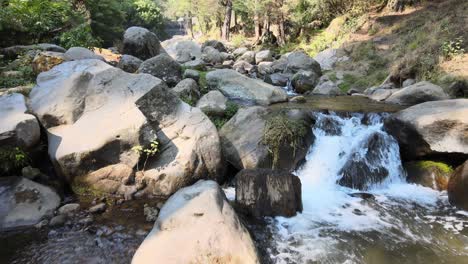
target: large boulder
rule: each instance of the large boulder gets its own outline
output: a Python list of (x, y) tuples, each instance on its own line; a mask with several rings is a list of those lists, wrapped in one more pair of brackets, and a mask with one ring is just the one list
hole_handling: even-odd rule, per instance
[(143, 182), (147, 193), (160, 196), (169, 196), (181, 188), (194, 183), (200, 179), (211, 179), (222, 181), (224, 176), (224, 169), (219, 136), (216, 128), (210, 120), (200, 109), (192, 107), (181, 101), (178, 97), (163, 88), (151, 90), (137, 101), (138, 108), (146, 117), (150, 126), (157, 132), (160, 150), (154, 158), (149, 160), (143, 173), (138, 173), (136, 181)]
[(426, 156), (431, 156), (442, 155), (464, 160), (468, 158), (468, 99), (456, 99), (454, 100), (448, 100), (428, 102), (416, 105), (401, 111), (393, 115), (385, 121), (386, 130), (394, 136), (399, 142), (402, 158), (406, 160), (414, 160)]
[(181, 189), (171, 197), (164, 205), (152, 230), (135, 253), (132, 262), (134, 264), (177, 263), (197, 263), (254, 264), (259, 263), (257, 251), (248, 231), (244, 226), (227, 200), (223, 192), (217, 183), (212, 181), (200, 181), (192, 186)]
[(264, 79), (265, 82), (271, 84), (275, 86), (285, 87), (288, 83), (292, 77), (292, 74), (277, 73), (273, 73), (273, 74), (266, 75)]
[(155, 34), (144, 28), (140, 27), (130, 27), (125, 31), (123, 39), (123, 54), (127, 54), (132, 55), (141, 59), (146, 60), (160, 54), (161, 46), (160, 42), (158, 38)]
[(51, 69), (55, 66), (60, 64), (64, 62), (65, 58), (64, 53), (48, 51), (44, 51), (37, 54), (34, 58), (32, 62), (32, 67), (35, 72), (38, 73), (50, 70)]
[(177, 96), (184, 100), (188, 100), (191, 102), (196, 103), (200, 97), (200, 91), (197, 82), (192, 79), (188, 78), (179, 82), (172, 90)]
[(413, 183), (419, 184), (426, 187), (441, 191), (447, 190), (448, 181), (454, 169), (443, 163), (439, 162), (427, 161), (412, 161), (404, 164), (404, 167), (407, 173), (407, 181)]
[(406, 105), (413, 105), (421, 103), (428, 101), (433, 101), (449, 99), (449, 97), (442, 88), (429, 82), (424, 81), (406, 87), (399, 90), (395, 92), (389, 97), (384, 101), (391, 103)]
[(220, 92), (216, 90), (209, 92), (202, 97), (198, 102), (196, 106), (202, 110), (205, 114), (210, 115), (214, 115), (221, 116), (225, 113), (227, 106), (228, 99)]
[(158, 78), (163, 80), (168, 86), (173, 87), (182, 80), (182, 68), (180, 64), (174, 60), (167, 54), (161, 54), (143, 62), (138, 69), (138, 73), (147, 73), (152, 75)]
[(251, 64), (243, 60), (239, 60), (233, 64), (232, 69), (242, 74), (246, 74), (251, 72), (255, 69), (254, 65)]
[(88, 49), (81, 47), (72, 47), (66, 51), (64, 55), (64, 59), (68, 61), (80, 60), (89, 59), (96, 59), (104, 61), (104, 58), (101, 56), (96, 54), (92, 51)]
[(468, 187), (468, 159), (460, 166), (454, 171), (450, 178), (448, 185), (448, 192), (449, 202), (454, 205), (464, 210), (468, 210), (468, 191), (467, 193)]
[(301, 51), (297, 51), (299, 52), (293, 52), (287, 55), (287, 63), (285, 71), (291, 73), (296, 73), (300, 71), (300, 70), (311, 71), (315, 73), (320, 77), (322, 74), (321, 68), (319, 63), (305, 53)]
[(174, 37), (170, 39), (162, 42), (161, 44), (165, 51), (175, 60), (180, 63), (184, 63), (196, 59), (200, 59), (202, 54), (200, 45), (195, 42), (191, 40), (186, 39), (182, 37)]
[(221, 91), (226, 96), (231, 99), (235, 99), (263, 105), (268, 105), (277, 102), (282, 102), (287, 100), (287, 95), (285, 91), (278, 87), (276, 87), (259, 80), (249, 78), (233, 70), (225, 69), (221, 70), (217, 70), (209, 72), (206, 77), (208, 85), (213, 88)]
[(236, 203), (244, 210), (255, 217), (272, 216), (281, 216), (290, 217), (296, 215), (296, 211), (302, 212), (301, 187), (301, 183), (298, 177), (286, 171), (281, 171), (266, 169), (247, 169), (239, 172), (236, 176)]
[(204, 48), (203, 47), (202, 60), (205, 62), (213, 65), (222, 63), (223, 59), (221, 54), (218, 50), (213, 47), (209, 46), (208, 46)]
[(318, 62), (320, 65), (322, 70), (331, 70), (336, 66), (334, 65), (338, 62), (348, 61), (349, 57), (346, 56), (342, 50), (334, 49), (330, 48), (318, 53), (314, 58), (314, 60)]
[(60, 197), (50, 188), (21, 177), (2, 177), (0, 180), (0, 230), (24, 226), (30, 226), (35, 224), (42, 220), (45, 217), (53, 216), (54, 211), (60, 204)]
[(246, 52), (248, 51), (248, 48), (244, 47), (240, 47), (236, 49), (233, 52), (234, 57), (236, 58), (241, 56)]
[(141, 65), (143, 61), (138, 58), (131, 55), (122, 55), (118, 63), (117, 67), (125, 71), (125, 72), (134, 73), (138, 70)]
[(255, 59), (256, 57), (256, 53), (253, 51), (248, 51), (246, 52), (241, 56), (237, 59), (240, 60), (245, 61), (251, 64), (255, 64), (256, 63)]
[(40, 138), (40, 127), (36, 117), (27, 113), (28, 109), (27, 108), (25, 98), (22, 94), (14, 93), (0, 96), (0, 145), (5, 146), (3, 145), (19, 146), (29, 148), (37, 144)]
[[(375, 132), (362, 140), (359, 144), (356, 145), (356, 150), (352, 152), (346, 163), (341, 169), (339, 173), (342, 176), (338, 182), (341, 185), (360, 190), (366, 190), (374, 184), (378, 184), (385, 180), (389, 173), (383, 161), (386, 157), (387, 152), (386, 149), (390, 147), (391, 143), (395, 141), (392, 137), (380, 132)], [(360, 150), (362, 149), (366, 150), (364, 154)]]
[(203, 50), (207, 47), (212, 47), (219, 51), (220, 52), (227, 52), (227, 50), (223, 43), (217, 40), (208, 40), (202, 44), (202, 50)]
[(247, 108), (240, 109), (235, 116), (230, 119), (220, 130), (220, 134), (223, 152), (227, 161), (238, 169), (272, 168), (274, 164), (274, 156), (267, 145), (263, 141), (264, 135), (267, 130), (267, 122), (272, 118), (277, 117), (281, 117), (299, 122), (306, 129), (306, 133), (298, 140), (302, 143), (296, 148), (292, 147), (292, 142), (285, 142), (279, 143), (279, 150), (277, 154), (276, 168), (284, 169), (292, 172), (304, 158), (314, 138), (310, 127), (312, 120), (304, 113), (298, 110), (289, 110), (286, 114), (273, 112), (263, 107), (256, 106)]
[(134, 146), (147, 144), (152, 138), (151, 131), (146, 124), (146, 119), (135, 105), (135, 101), (152, 89), (165, 87), (164, 83), (159, 79), (147, 74), (138, 75), (127, 73), (98, 60), (81, 60), (77, 61), (66, 62), (55, 67), (51, 70), (40, 74), (37, 79), (37, 84), (33, 89), (30, 96), (32, 110), (48, 132), (49, 154), (59, 175), (63, 176), (71, 182), (75, 176), (83, 175), (97, 170), (108, 165), (121, 163), (133, 168), (139, 160), (139, 155), (130, 149)]
[(273, 61), (273, 52), (270, 50), (264, 50), (257, 52), (255, 55), (255, 62), (258, 64), (262, 62), (269, 62)]
[(316, 72), (310, 71), (306, 71), (302, 70), (293, 75), (292, 80), (292, 84), (296, 92), (301, 94), (314, 90), (315, 87), (319, 80), (320, 76), (315, 73)]
[(320, 95), (335, 96), (344, 95), (344, 94), (341, 90), (337, 85), (338, 84), (332, 81), (326, 81), (319, 84), (312, 90), (312, 94)]
[(66, 50), (58, 45), (45, 43), (39, 43), (41, 44), (25, 45), (18, 45), (10, 47), (5, 48), (0, 50), (0, 54), (4, 55), (6, 59), (15, 59), (20, 55), (27, 53), (29, 51), (39, 50), (40, 51), (48, 51), (64, 53), (66, 52)]

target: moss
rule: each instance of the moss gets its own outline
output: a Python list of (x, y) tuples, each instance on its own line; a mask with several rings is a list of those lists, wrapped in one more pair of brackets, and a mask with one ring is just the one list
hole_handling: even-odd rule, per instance
[(94, 188), (90, 186), (84, 182), (79, 179), (79, 177), (76, 177), (71, 185), (72, 190), (76, 195), (81, 196), (103, 197), (109, 196), (109, 194)]
[(199, 82), (198, 82), (201, 93), (204, 94), (208, 93), (210, 89), (209, 88), (207, 82), (206, 76), (208, 72), (206, 71), (198, 71), (199, 73)]
[(230, 101), (228, 101), (226, 110), (223, 116), (218, 116), (210, 115), (208, 116), (218, 130), (222, 128), (238, 111), (239, 107), (237, 104)]
[(266, 145), (269, 151), (273, 157), (272, 167), (276, 168), (278, 163), (279, 157), (280, 148), (285, 145), (288, 145), (293, 148), (295, 154), (297, 148), (301, 146), (303, 138), (307, 132), (307, 127), (306, 123), (302, 120), (297, 120), (289, 119), (284, 113), (280, 113), (269, 118), (266, 123), (264, 133), (262, 139), (262, 143)]
[(449, 165), (442, 162), (428, 161), (420, 161), (416, 163), (416, 167), (417, 166), (422, 169), (427, 169), (436, 168), (442, 172), (446, 174), (449, 174), (453, 172), (453, 168)]

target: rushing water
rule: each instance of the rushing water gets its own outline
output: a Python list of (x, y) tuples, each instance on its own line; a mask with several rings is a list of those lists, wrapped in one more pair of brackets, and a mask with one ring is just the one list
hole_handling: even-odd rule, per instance
[[(300, 177), (302, 184), (303, 212), (292, 218), (279, 217), (271, 220), (272, 244), (268, 251), (275, 263), (459, 263), (468, 263), (468, 212), (459, 211), (449, 206), (446, 193), (437, 191), (417, 185), (405, 183), (405, 175), (399, 156), (398, 143), (382, 130), (382, 116), (355, 114), (344, 118), (333, 114), (317, 114), (317, 124), (313, 127), (316, 139), (307, 156), (305, 164), (294, 173)], [(336, 182), (341, 178), (340, 170), (348, 159), (365, 154), (368, 150), (363, 147), (363, 142), (375, 133), (380, 133), (386, 143), (379, 147), (379, 161), (390, 173), (384, 182), (372, 185), (367, 192), (372, 195), (363, 195), (361, 191), (340, 186)]]

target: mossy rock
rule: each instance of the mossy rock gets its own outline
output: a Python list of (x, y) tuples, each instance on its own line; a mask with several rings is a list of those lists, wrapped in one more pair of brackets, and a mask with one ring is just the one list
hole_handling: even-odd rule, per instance
[(430, 161), (414, 161), (405, 163), (404, 166), (408, 174), (407, 179), (410, 182), (414, 183), (440, 191), (447, 190), (447, 187), (450, 176), (453, 172), (453, 168), (446, 164), (442, 162)]

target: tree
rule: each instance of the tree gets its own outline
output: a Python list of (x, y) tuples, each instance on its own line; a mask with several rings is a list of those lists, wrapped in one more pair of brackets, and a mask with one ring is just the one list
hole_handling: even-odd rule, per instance
[(230, 30), (232, 11), (232, 0), (224, 0), (226, 1), (222, 1), (222, 3), (225, 7), (225, 14), (223, 26), (222, 31), (222, 39), (228, 41), (229, 39), (230, 34)]

